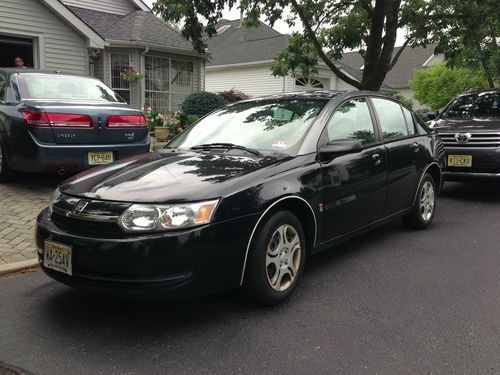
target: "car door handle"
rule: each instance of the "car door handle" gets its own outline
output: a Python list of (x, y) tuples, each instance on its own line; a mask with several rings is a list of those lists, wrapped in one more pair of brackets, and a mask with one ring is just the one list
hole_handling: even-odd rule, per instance
[(411, 148), (415, 151), (413, 152), (418, 152), (420, 149), (420, 145), (416, 142), (415, 142), (411, 144)]
[(374, 165), (376, 165), (376, 166), (381, 164), (382, 162), (382, 157), (378, 154), (374, 154), (373, 153), (372, 158), (374, 161)]

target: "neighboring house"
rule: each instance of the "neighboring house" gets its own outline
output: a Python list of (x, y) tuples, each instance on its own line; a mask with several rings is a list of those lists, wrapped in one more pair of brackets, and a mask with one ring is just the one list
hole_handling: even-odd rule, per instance
[[(180, 34), (154, 15), (148, 7), (140, 0), (0, 0), (0, 66), (12, 66), (14, 57), (22, 56), (28, 66), (44, 69), (53, 69), (63, 72), (95, 76), (114, 89), (134, 107), (141, 107), (146, 103), (152, 105), (155, 110), (166, 111), (175, 111), (189, 94), (204, 89), (205, 57), (194, 53), (191, 44), (185, 41)], [(144, 75), (144, 79), (135, 84), (130, 85), (121, 78), (120, 73), (128, 64)]]
[[(259, 27), (253, 28), (242, 27), (240, 20), (222, 20), (217, 27), (217, 35), (208, 40), (208, 49), (211, 55), (211, 60), (206, 63), (206, 90), (218, 92), (234, 88), (242, 91), (252, 96), (259, 96), (283, 92), (298, 91), (317, 89), (352, 90), (353, 87), (341, 80), (324, 64), (320, 63), (318, 67), (318, 74), (307, 78), (298, 76), (273, 77), (270, 70), (275, 56), (288, 45), (289, 36), (282, 34), (261, 22)], [(402, 53), (398, 63), (388, 75), (384, 83), (383, 90), (401, 92), (406, 98), (411, 98), (412, 94), (407, 82), (412, 78), (414, 69), (424, 68), (442, 60), (442, 56), (434, 56), (433, 51), (433, 45), (426, 48), (409, 48)], [(362, 74), (362, 57), (356, 52), (345, 53), (342, 60), (335, 63), (344, 73), (360, 81)]]

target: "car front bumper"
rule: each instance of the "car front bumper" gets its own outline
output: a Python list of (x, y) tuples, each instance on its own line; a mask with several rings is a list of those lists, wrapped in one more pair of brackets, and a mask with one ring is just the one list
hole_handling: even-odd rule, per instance
[[(36, 240), (40, 266), (47, 275), (56, 280), (74, 287), (111, 295), (134, 298), (178, 298), (193, 297), (239, 287), (247, 245), (253, 228), (259, 215), (246, 216), (193, 229), (180, 231), (132, 235), (127, 234), (101, 236), (85, 234), (59, 227), (52, 221), (46, 208), (38, 217), (36, 227)], [(72, 246), (72, 276), (43, 266), (44, 245), (46, 240)]]
[[(446, 155), (446, 166), (444, 170), (444, 176), (446, 180), (462, 180), (478, 178), (500, 178), (500, 148), (477, 148), (455, 147), (445, 147)], [(472, 167), (456, 167), (448, 165), (448, 155), (470, 155), (472, 158)]]

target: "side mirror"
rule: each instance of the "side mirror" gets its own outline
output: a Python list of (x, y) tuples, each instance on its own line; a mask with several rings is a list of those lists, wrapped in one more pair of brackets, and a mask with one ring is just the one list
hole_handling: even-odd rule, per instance
[(428, 120), (433, 120), (437, 118), (440, 113), (440, 111), (430, 111), (425, 114), (425, 119)]
[(338, 140), (330, 142), (323, 146), (319, 150), (319, 158), (321, 161), (330, 160), (338, 156), (353, 153), (360, 152), (362, 149), (362, 144), (360, 140), (356, 139), (350, 139), (348, 140)]

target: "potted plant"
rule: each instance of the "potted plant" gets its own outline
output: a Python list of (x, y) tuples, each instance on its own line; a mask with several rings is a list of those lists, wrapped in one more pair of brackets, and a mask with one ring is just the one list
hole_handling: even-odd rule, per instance
[(141, 80), (143, 77), (143, 75), (135, 70), (132, 66), (126, 65), (121, 72), (120, 76), (121, 75), (122, 79), (130, 84), (134, 84)]

